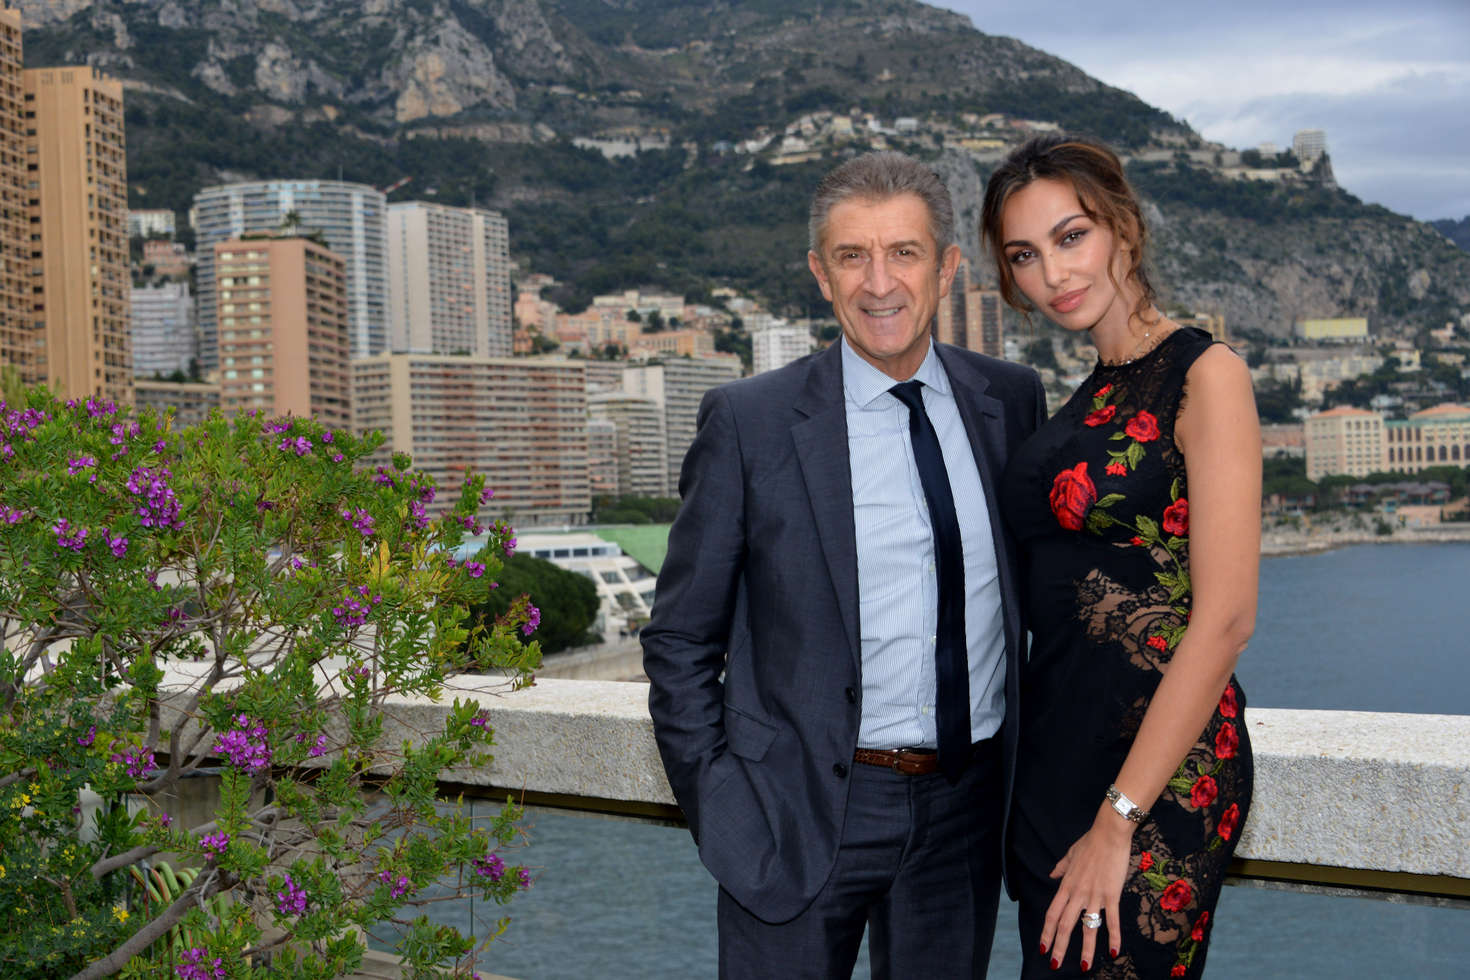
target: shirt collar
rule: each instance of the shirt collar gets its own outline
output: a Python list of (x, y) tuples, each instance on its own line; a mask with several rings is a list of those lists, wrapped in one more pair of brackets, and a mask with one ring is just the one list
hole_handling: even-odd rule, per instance
[[(840, 339), (844, 390), (846, 397), (860, 409), (870, 408), (875, 400), (884, 395), (898, 382), (872, 365), (857, 353), (844, 336)], [(924, 359), (910, 380), (917, 380), (941, 394), (950, 395), (948, 379), (931, 340)]]

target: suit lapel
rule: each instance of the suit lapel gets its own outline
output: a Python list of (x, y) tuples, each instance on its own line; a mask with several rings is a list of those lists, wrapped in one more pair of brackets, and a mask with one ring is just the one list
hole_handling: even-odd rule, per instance
[(798, 418), (791, 431), (823, 555), (834, 590), (843, 626), (855, 663), (860, 658), (858, 612), (859, 600), (855, 530), (845, 408), (842, 382), (840, 345), (834, 343), (827, 351), (812, 360), (806, 385), (793, 404)]

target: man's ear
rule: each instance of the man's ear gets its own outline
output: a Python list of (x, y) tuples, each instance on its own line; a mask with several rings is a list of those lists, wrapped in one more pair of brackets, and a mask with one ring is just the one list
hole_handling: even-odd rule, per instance
[(940, 265), (940, 288), (939, 295), (943, 297), (949, 294), (953, 280), (956, 274), (961, 255), (961, 251), (958, 245), (951, 244), (942, 253)]
[(830, 302), (833, 300), (833, 295), (826, 271), (817, 253), (809, 250), (807, 254), (809, 268), (814, 276), (825, 299)]

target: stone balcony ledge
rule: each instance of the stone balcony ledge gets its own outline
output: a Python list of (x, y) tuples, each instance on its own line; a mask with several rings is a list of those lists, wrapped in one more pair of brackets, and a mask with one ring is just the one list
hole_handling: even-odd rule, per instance
[[(1249, 708), (1244, 715), (1254, 750), (1256, 773), (1253, 805), (1237, 850), (1237, 865), (1285, 865), (1429, 877), (1428, 893), (1465, 897), (1470, 891), (1470, 716), (1456, 716)], [(479, 699), (495, 731), (495, 760), (488, 770), (458, 770), (447, 775), (468, 790), (525, 791), (530, 799), (571, 798), (577, 807), (678, 818), (652, 736), (645, 683), (540, 679), (532, 687), (512, 693), (491, 677), (461, 677), (445, 688), (444, 699)], [(385, 734), (392, 741), (441, 726), (445, 706), (421, 698), (392, 702)], [(1321, 885), (1353, 882), (1330, 874), (1303, 878)]]

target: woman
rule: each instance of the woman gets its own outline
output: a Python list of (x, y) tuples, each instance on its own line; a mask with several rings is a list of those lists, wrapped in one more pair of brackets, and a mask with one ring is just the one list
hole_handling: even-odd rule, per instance
[(1028, 312), (1037, 308), (1064, 330), (1086, 334), (1098, 353), (1096, 369), (1066, 405), (1016, 453), (1001, 487), (1003, 506), (1024, 553), (1023, 598), (1034, 643), (1021, 685), (1022, 730), (1009, 844), (1010, 878), (1019, 895), (1026, 977), (1085, 973), (1113, 977), (1199, 976), (1203, 969), (1215, 902), (1251, 798), (1252, 764), (1233, 668), (1253, 629), (1257, 589), (1261, 458), (1259, 432), (1247, 367), (1228, 347), (1162, 316), (1143, 266), (1147, 230), (1117, 157), (1100, 143), (1049, 135), (1025, 143), (1000, 166), (987, 185), (982, 221), (1007, 303)]

